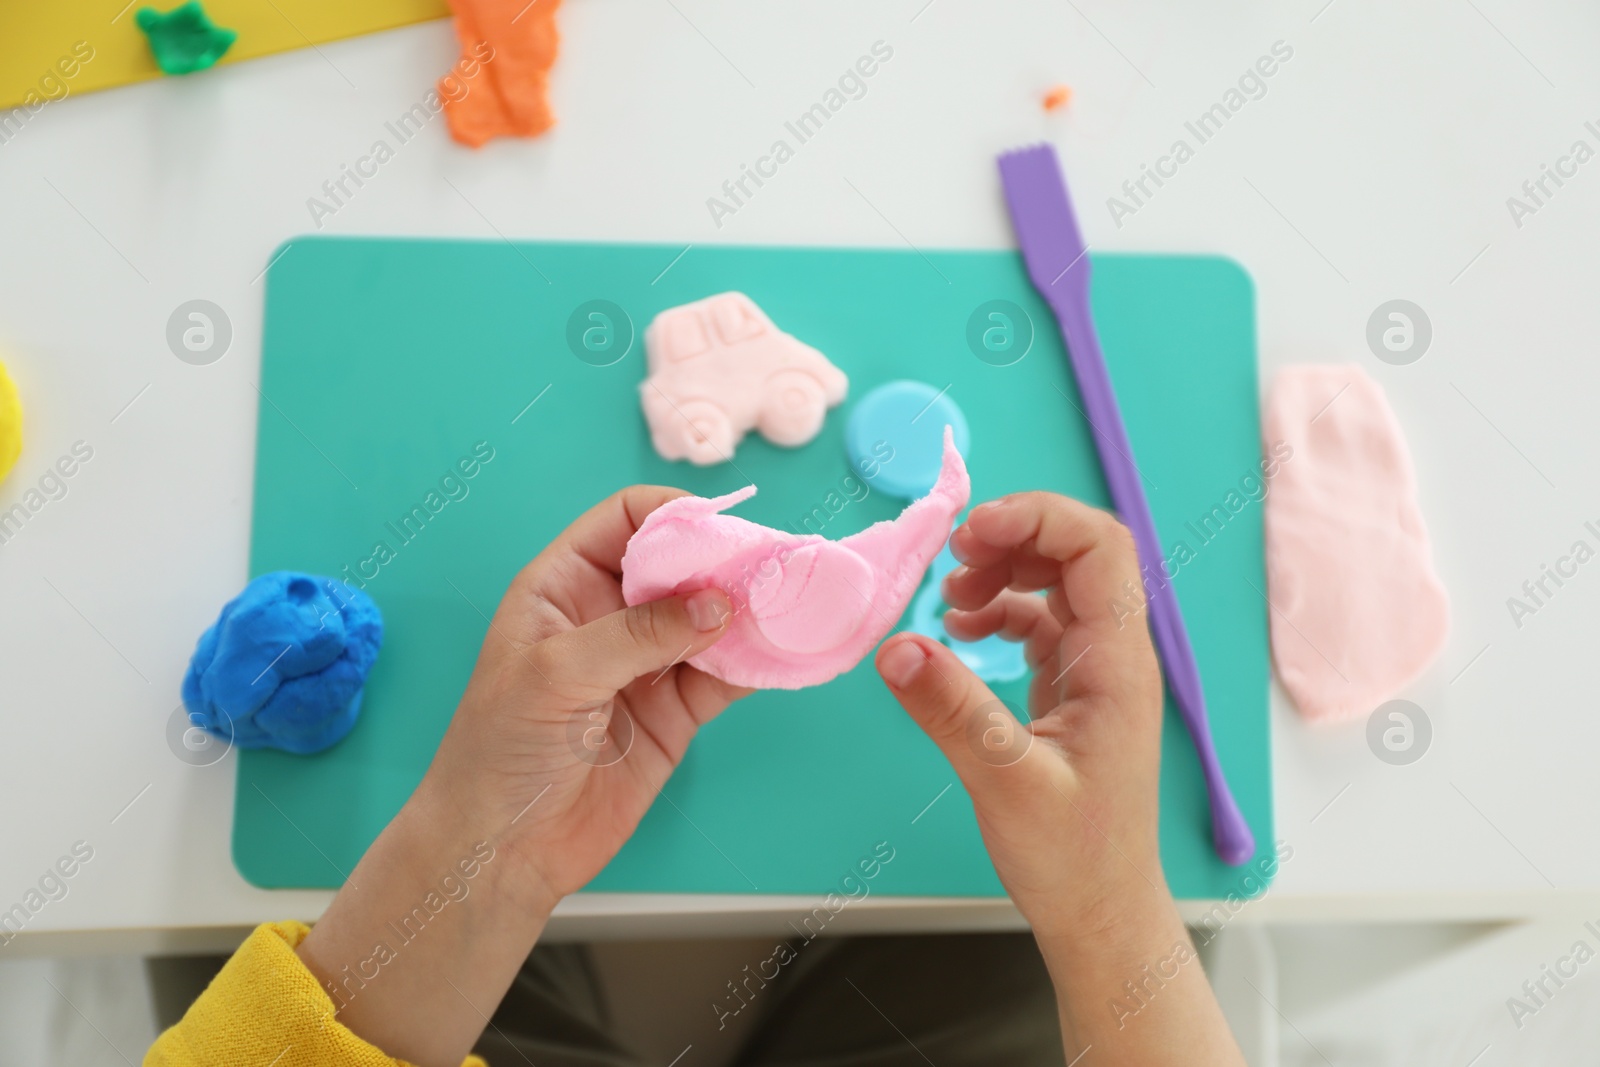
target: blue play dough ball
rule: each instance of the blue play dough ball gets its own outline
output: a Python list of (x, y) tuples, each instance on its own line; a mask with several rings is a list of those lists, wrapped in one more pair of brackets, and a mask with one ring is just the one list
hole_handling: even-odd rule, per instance
[(341, 582), (302, 573), (282, 571), (259, 576), (223, 608), (217, 621), (200, 637), (183, 683), (182, 696), (192, 723), (244, 749), (271, 747), (298, 754), (314, 753), (334, 745), (351, 731), (359, 713), (364, 682), (382, 643), (383, 629), (380, 611), (369, 597)]
[[(877, 474), (871, 478), (872, 487), (899, 498), (913, 500), (927, 494), (936, 484), (942, 464), (944, 426), (952, 426), (955, 445), (964, 458), (969, 455), (970, 436), (966, 418), (947, 392), (923, 382), (904, 380), (891, 382), (872, 390), (855, 405), (845, 426), (845, 443), (853, 469), (864, 472), (877, 466)], [(893, 449), (892, 459), (885, 462), (879, 454), (881, 441)]]

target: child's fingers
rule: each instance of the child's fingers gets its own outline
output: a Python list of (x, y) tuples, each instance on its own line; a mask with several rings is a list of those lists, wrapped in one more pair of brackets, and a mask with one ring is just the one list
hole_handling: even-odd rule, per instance
[(1037, 776), (1048, 756), (1032, 743), (1026, 722), (1020, 722), (946, 646), (922, 635), (900, 634), (885, 642), (876, 655), (876, 666), (896, 699), (943, 753), (980, 810), (1003, 811), (1019, 802), (1036, 807), (1044, 787)]
[(754, 691), (722, 681), (684, 662), (666, 671), (641, 676), (622, 690), (636, 718), (638, 727), (646, 732), (675, 766), (681, 760), (698, 730), (724, 711), (728, 705)]
[(628, 607), (545, 639), (529, 651), (533, 662), (543, 677), (579, 688), (615, 692), (645, 674), (653, 674), (680, 663), (711, 646), (724, 634), (733, 609), (725, 593), (713, 587), (692, 593)]
[(994, 590), (1002, 575), (1013, 589), (1019, 584), (1015, 559), (1034, 555), (1050, 563), (1059, 573), (1059, 595), (1054, 590), (1047, 600), (1068, 638), (1061, 654), (1073, 656), (1073, 693), (1123, 696), (1147, 687), (1157, 670), (1148, 632), (1143, 625), (1125, 625), (1128, 588), (1140, 588), (1139, 562), (1130, 532), (1108, 513), (1056, 494), (1031, 491), (1006, 497), (974, 508), (959, 531), (960, 556), (970, 560), (966, 574), (954, 574), (946, 587), (946, 601), (963, 610), (982, 606), (973, 602), (979, 594)]
[(1031, 665), (1037, 665), (1058, 651), (1063, 629), (1060, 623), (1051, 612), (1045, 599), (1035, 595), (1003, 591), (985, 606), (974, 611), (951, 610), (944, 615), (944, 627), (952, 637), (962, 641), (975, 641), (997, 634), (1007, 640), (1025, 643), (1025, 656)]
[(1016, 549), (1029, 546), (1040, 555), (1067, 564), (1107, 539), (1112, 539), (1123, 526), (1110, 513), (1056, 493), (1032, 491), (1008, 495), (973, 508), (952, 539), (952, 553), (969, 565), (982, 566), (1005, 557)]
[[(1025, 659), (1032, 674), (1029, 691), (1029, 707), (1035, 720), (1047, 713), (1063, 700), (1070, 671), (1063, 671), (1064, 662), (1061, 657), (1064, 630), (1046, 598), (1007, 590), (981, 609), (970, 612), (951, 610), (944, 615), (944, 625), (951, 637), (961, 641), (975, 641), (997, 634), (1006, 639), (1023, 643)], [(1052, 599), (1060, 599), (1057, 590)]]
[(561, 533), (527, 570), (534, 571), (540, 561), (549, 558), (558, 565), (562, 553), (573, 553), (595, 567), (620, 577), (622, 557), (629, 541), (652, 511), (666, 502), (686, 494), (684, 490), (664, 486), (634, 485), (620, 490), (583, 513)]
[(1023, 642), (1025, 659), (1032, 674), (1029, 690), (1029, 706), (1032, 717), (1037, 720), (1060, 704), (1066, 691), (1061, 653), (1064, 630), (1050, 602), (1062, 599), (1059, 590), (1054, 590), (1050, 598), (1007, 590), (982, 608), (971, 612), (952, 610), (944, 615), (945, 629), (956, 640), (973, 641), (997, 634), (1006, 639)]
[(620, 589), (621, 560), (630, 539), (655, 508), (686, 493), (682, 490), (663, 486), (637, 485), (618, 491), (578, 517), (517, 574), (496, 612), (495, 626), (500, 633), (518, 644), (532, 644), (602, 617), (623, 605)]
[[(1025, 540), (1016, 544), (992, 544), (979, 536), (984, 524), (981, 520), (978, 526), (964, 524), (955, 531), (950, 541), (952, 552), (964, 563), (944, 579), (946, 601), (965, 610), (974, 610), (986, 603), (1001, 589), (1030, 592), (1048, 589), (1059, 584), (1062, 573), (1062, 560), (1041, 554), (1034, 540)], [(1013, 498), (1003, 498), (975, 508), (975, 514), (1000, 506)], [(1048, 498), (1053, 494), (1030, 494)], [(1094, 509), (1085, 509), (1092, 514), (1099, 515)]]
[(995, 563), (983, 566), (960, 566), (945, 577), (942, 587), (947, 602), (964, 610), (974, 610), (986, 603), (1004, 588), (1025, 593), (1047, 589), (1058, 584), (1061, 576), (1059, 562), (1039, 556), (1027, 545), (1013, 550), (1005, 557)]
[(660, 680), (659, 684), (666, 685), (669, 681), (676, 686), (684, 707), (688, 709), (696, 727), (703, 726), (733, 702), (756, 691), (752, 688), (734, 685), (715, 677), (687, 664), (676, 667), (674, 676)]
[(1011, 584), (1012, 574), (1009, 560), (1003, 559), (995, 563), (981, 568), (962, 566), (957, 568), (945, 577), (941, 585), (941, 594), (946, 603), (957, 610), (966, 611), (978, 611), (993, 600)]

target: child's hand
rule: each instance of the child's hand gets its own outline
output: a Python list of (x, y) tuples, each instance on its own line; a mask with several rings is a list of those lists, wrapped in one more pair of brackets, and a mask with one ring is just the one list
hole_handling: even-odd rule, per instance
[[(985, 842), (1003, 884), (1041, 939), (1121, 926), (1147, 913), (1142, 904), (1170, 907), (1160, 867), (1157, 830), (1162, 681), (1142, 613), (1142, 588), (1134, 544), (1127, 530), (1108, 514), (1055, 494), (1021, 493), (975, 507), (951, 538), (951, 552), (964, 563), (945, 580), (946, 626), (954, 638), (971, 640), (997, 633), (1024, 642), (1033, 673), (1028, 722), (1018, 726), (990, 690), (939, 642), (908, 634), (885, 642), (876, 665), (896, 697), (946, 755), (971, 796)], [(1045, 599), (1027, 594), (1048, 589)]]
[(744, 692), (683, 664), (723, 634), (731, 605), (716, 589), (628, 608), (620, 590), (620, 561), (629, 539), (650, 511), (682, 492), (658, 487), (633, 487), (614, 495), (579, 518), (515, 577), (495, 614), (465, 694), (421, 786), (373, 844), (297, 953), (334, 1000), (340, 1022), (392, 1056), (421, 1065), (459, 1064), (502, 998), (559, 899), (588, 882), (625, 843), (680, 759), (696, 730)]
[(952, 636), (970, 640), (996, 633), (1023, 641), (1034, 678), (1029, 697), (1031, 723), (1019, 726), (978, 679), (940, 643), (909, 634), (887, 641), (876, 662), (894, 694), (946, 755), (971, 796), (981, 832), (1000, 878), (1034, 931), (1057, 992), (1066, 1061), (1075, 1063), (1092, 1048), (1104, 1063), (1243, 1065), (1161, 873), (1157, 831), (1163, 682), (1144, 620), (1141, 575), (1132, 536), (1108, 514), (1050, 493), (1022, 493), (978, 506), (952, 536), (950, 549), (964, 565), (945, 580), (946, 624)]
[[(583, 515), (516, 577), (496, 613), (465, 695), (422, 785), (367, 852), (297, 953), (332, 997), (345, 1026), (392, 1056), (423, 1065), (459, 1063), (512, 981), (558, 899), (587, 883), (627, 840), (699, 728), (744, 692), (683, 664), (725, 632), (730, 602), (715, 589), (627, 609), (618, 577), (625, 544), (648, 514), (679, 491), (634, 486)], [(996, 631), (1029, 638), (1030, 657), (1044, 680), (1035, 685), (1036, 742), (1013, 766), (996, 766), (992, 749), (968, 746), (967, 721), (991, 697), (943, 646), (906, 637), (887, 642), (878, 663), (897, 694), (950, 757), (973, 796), (982, 829), (1002, 878), (1035, 929), (1061, 996), (1063, 1028), (1072, 1055), (1090, 1043), (1112, 1050), (1111, 1063), (1241, 1062), (1209, 1053), (1228, 1047), (1227, 1030), (1196, 965), (1166, 985), (1156, 1008), (1124, 1035), (1104, 1008), (1105, 991), (1185, 933), (1160, 878), (1155, 838), (1160, 681), (1143, 627), (1118, 628), (1109, 602), (1137, 572), (1130, 540), (1107, 516), (1056, 497), (1036, 493), (977, 509), (953, 540), (953, 551), (970, 565), (949, 578), (946, 599), (968, 610), (950, 619), (964, 637)], [(1144, 937), (1106, 954), (1091, 935), (1130, 921)], [(1049, 613), (1035, 599), (999, 591), (1052, 587)], [(1064, 663), (1069, 698), (1058, 706), (1051, 682)], [(1139, 900), (1164, 900), (1168, 912), (1150, 924)], [(1085, 922), (1102, 924), (1074, 943)]]
[(620, 588), (620, 561), (629, 539), (650, 512), (682, 491), (637, 485), (614, 495), (579, 518), (517, 575), (495, 614), (468, 687), (423, 785), (434, 789), (556, 900), (591, 880), (624, 844), (682, 757), (696, 730), (749, 690), (728, 685), (684, 663), (721, 637), (731, 610), (726, 594), (714, 589), (628, 608)]

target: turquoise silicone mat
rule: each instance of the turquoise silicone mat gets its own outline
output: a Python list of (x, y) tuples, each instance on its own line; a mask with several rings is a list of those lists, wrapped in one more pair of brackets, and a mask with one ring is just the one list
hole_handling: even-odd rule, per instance
[[(463, 689), (492, 611), (511, 576), (581, 511), (627, 483), (669, 483), (709, 497), (755, 481), (761, 492), (735, 513), (783, 528), (824, 507), (831, 539), (897, 514), (903, 503), (849, 481), (841, 432), (852, 403), (884, 380), (914, 377), (948, 390), (970, 420), (974, 500), (1037, 487), (1103, 504), (1107, 495), (1055, 328), (1014, 253), (481, 242), (302, 238), (288, 243), (268, 273), (250, 573), (289, 568), (332, 575), (376, 572), (365, 588), (383, 610), (387, 634), (356, 730), (332, 750), (307, 759), (267, 750), (240, 753), (233, 845), (237, 869), (261, 887), (335, 887), (419, 781)], [(1172, 888), (1184, 898), (1234, 894), (1272, 850), (1265, 607), (1258, 481), (1260, 457), (1253, 288), (1235, 263), (1208, 257), (1096, 257), (1093, 308), (1164, 542), (1192, 552), (1175, 579), (1205, 680), (1220, 755), (1260, 847), (1250, 869), (1229, 869), (1213, 857), (1202, 782), (1192, 747), (1169, 703), (1162, 760), (1162, 853)], [(869, 662), (822, 688), (755, 694), (704, 729), (633, 838), (590, 890), (824, 894), (880, 841), (895, 849), (873, 891), (909, 895), (1000, 895), (968, 802), (944, 759), (884, 691)], [(729, 464), (704, 469), (661, 460), (651, 449), (639, 405), (643, 329), (659, 310), (730, 288), (747, 292), (781, 327), (820, 349), (851, 376), (851, 395), (810, 446), (788, 451), (749, 436)], [(434, 490), (447, 502), (408, 543), (397, 534), (399, 520)], [(441, 483), (475, 447), (494, 452), (471, 479)], [(989, 302), (1012, 303), (1010, 346)], [(1025, 683), (999, 687), (1002, 698), (1021, 705)]]

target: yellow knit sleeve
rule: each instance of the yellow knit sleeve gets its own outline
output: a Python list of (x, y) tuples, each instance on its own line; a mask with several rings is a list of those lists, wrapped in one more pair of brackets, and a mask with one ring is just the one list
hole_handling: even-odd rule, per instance
[[(145, 1056), (145, 1067), (334, 1067), (405, 1067), (404, 1061), (394, 1059), (360, 1038), (333, 1017), (334, 1004), (294, 951), (310, 930), (298, 922), (267, 923), (257, 927), (177, 1024), (160, 1036)], [(469, 1056), (462, 1067), (488, 1067), (479, 1057)]]

